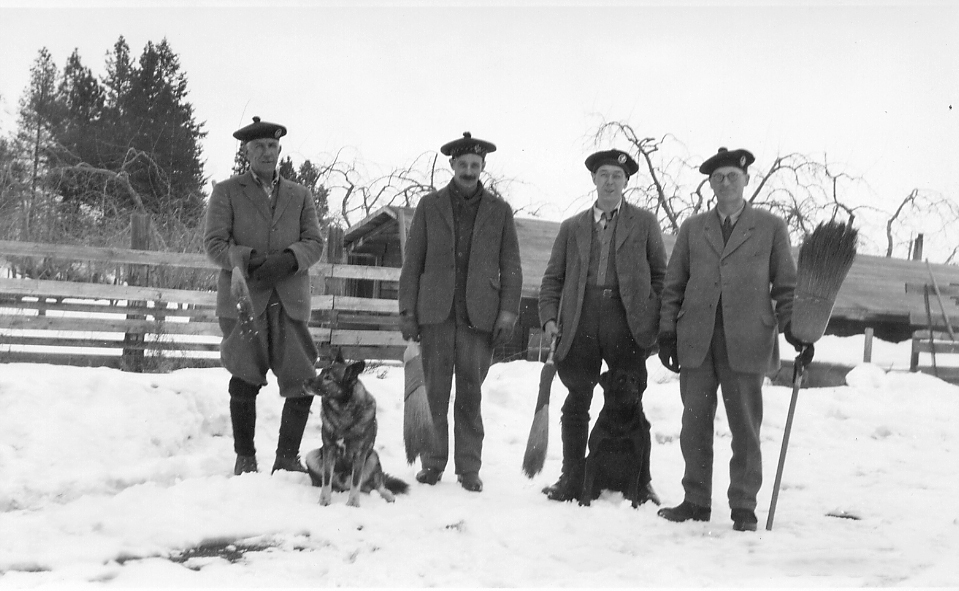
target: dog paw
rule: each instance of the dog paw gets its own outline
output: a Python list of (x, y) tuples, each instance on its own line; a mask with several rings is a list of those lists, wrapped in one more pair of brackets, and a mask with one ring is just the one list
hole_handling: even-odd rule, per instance
[(320, 496), (319, 502), (321, 506), (327, 506), (331, 504), (332, 497), (331, 493), (323, 491)]
[(350, 497), (347, 502), (346, 505), (352, 507), (359, 507), (360, 505), (359, 499), (358, 497), (354, 498)]

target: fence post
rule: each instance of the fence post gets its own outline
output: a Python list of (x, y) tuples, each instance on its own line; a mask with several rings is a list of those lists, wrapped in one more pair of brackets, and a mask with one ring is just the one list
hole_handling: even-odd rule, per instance
[[(125, 333), (124, 338), (124, 345), (121, 366), (126, 370), (141, 373), (144, 367), (144, 352), (145, 335), (141, 333)], [(131, 217), (131, 248), (138, 250), (150, 250), (151, 218), (148, 213), (136, 212)], [(145, 286), (148, 282), (148, 267), (144, 265), (136, 265), (130, 264), (128, 270), (128, 284), (138, 286)], [(146, 308), (148, 304), (144, 301), (127, 301), (128, 309)], [(127, 314), (127, 320), (145, 320), (146, 316), (142, 314)]]
[(864, 332), (865, 340), (864, 344), (863, 363), (871, 363), (873, 345), (874, 329), (871, 327), (866, 327)]

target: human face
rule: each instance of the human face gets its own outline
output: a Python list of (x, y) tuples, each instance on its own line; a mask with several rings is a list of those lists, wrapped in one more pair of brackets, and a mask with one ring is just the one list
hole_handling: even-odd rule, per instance
[(263, 179), (271, 179), (278, 163), (281, 147), (277, 139), (267, 138), (261, 138), (247, 142), (246, 147), (246, 155), (249, 162), (251, 170)]
[(749, 180), (749, 175), (739, 168), (734, 166), (724, 166), (715, 169), (709, 178), (710, 185), (717, 198), (717, 204), (724, 213), (733, 213), (742, 205), (744, 189)]
[(600, 209), (606, 211), (610, 210), (618, 205), (622, 197), (628, 178), (623, 168), (615, 165), (604, 164), (597, 169), (592, 175), (593, 181), (597, 191), (597, 201)]
[(451, 158), (450, 162), (454, 175), (454, 180), (460, 188), (468, 192), (476, 189), (480, 174), (485, 170), (485, 161), (483, 157), (477, 154), (464, 154), (455, 158)]

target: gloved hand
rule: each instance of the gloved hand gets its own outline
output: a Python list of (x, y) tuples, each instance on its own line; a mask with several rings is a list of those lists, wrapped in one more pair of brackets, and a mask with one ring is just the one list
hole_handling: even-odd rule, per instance
[(403, 339), (407, 341), (420, 341), (420, 333), (419, 326), (416, 319), (412, 314), (406, 313), (402, 313), (400, 317), (400, 326)]
[(675, 373), (679, 373), (680, 369), (677, 350), (678, 349), (676, 333), (670, 332), (659, 333), (658, 339), (659, 351), (659, 356), (662, 363), (667, 369)]
[(255, 249), (250, 254), (249, 262), (247, 266), (247, 277), (250, 277), (256, 269), (260, 267), (267, 259), (267, 255), (262, 253), (258, 253)]
[(517, 315), (510, 312), (501, 311), (498, 316), (493, 329), (492, 343), (492, 347), (498, 347), (507, 343), (511, 340), (517, 317)]
[(797, 357), (797, 362), (804, 368), (812, 362), (815, 352), (813, 343), (806, 343), (796, 338), (791, 331), (791, 324), (787, 324), (784, 331), (784, 335), (788, 343), (793, 346), (799, 355)]
[(280, 253), (268, 255), (263, 263), (258, 266), (251, 274), (250, 279), (262, 285), (273, 286), (278, 282), (293, 274), (297, 269), (298, 264), (292, 251), (287, 249)]

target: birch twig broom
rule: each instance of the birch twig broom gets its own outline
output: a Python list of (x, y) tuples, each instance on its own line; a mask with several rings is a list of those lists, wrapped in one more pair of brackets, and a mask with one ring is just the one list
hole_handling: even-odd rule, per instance
[[(795, 339), (811, 345), (822, 337), (832, 312), (836, 298), (856, 255), (857, 230), (853, 229), (850, 220), (848, 224), (832, 221), (819, 224), (800, 246), (798, 258), (797, 281), (789, 329)], [(803, 372), (800, 352), (794, 363), (793, 389), (784, 432), (779, 462), (765, 530), (771, 530), (776, 509), (790, 433)]]

